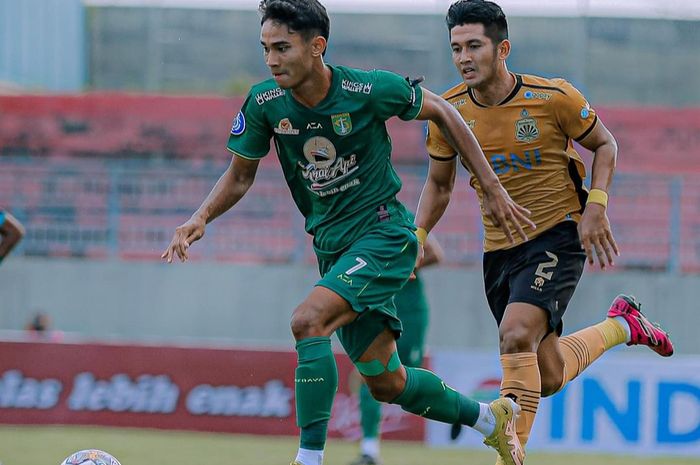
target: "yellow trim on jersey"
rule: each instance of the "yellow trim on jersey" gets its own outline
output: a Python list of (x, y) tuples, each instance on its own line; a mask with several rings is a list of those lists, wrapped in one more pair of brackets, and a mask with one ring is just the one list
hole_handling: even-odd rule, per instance
[(263, 158), (255, 158), (245, 155), (233, 150), (227, 146), (226, 149), (230, 152), (247, 160), (254, 161), (259, 161)]

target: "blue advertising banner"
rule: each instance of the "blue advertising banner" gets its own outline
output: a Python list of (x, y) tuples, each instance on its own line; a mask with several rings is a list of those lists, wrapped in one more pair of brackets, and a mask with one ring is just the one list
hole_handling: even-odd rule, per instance
[[(549, 398), (542, 399), (528, 446), (529, 450), (632, 454), (637, 455), (673, 455), (700, 456), (700, 357), (681, 356), (665, 359), (649, 354), (638, 353), (615, 352), (604, 355), (559, 393)], [(437, 351), (432, 354), (432, 366), (450, 386), (481, 401), (490, 401), (498, 396), (501, 374), (497, 352)], [(448, 426), (428, 421), (427, 439), (429, 444), (435, 446), (481, 447), (481, 435), (467, 428), (455, 442), (450, 440)]]

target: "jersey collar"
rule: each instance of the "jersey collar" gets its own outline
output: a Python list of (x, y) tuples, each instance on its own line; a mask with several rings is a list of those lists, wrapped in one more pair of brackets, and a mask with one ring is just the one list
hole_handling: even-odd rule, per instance
[[(516, 78), (516, 82), (513, 88), (509, 94), (500, 102), (493, 106), (500, 106), (505, 104), (512, 100), (516, 96), (520, 90), (522, 86), (522, 75), (510, 73)], [(482, 108), (488, 108), (489, 106), (483, 104), (478, 101), (476, 97), (472, 88), (468, 88), (467, 92), (470, 98), (475, 105)]]
[(331, 76), (332, 80), (327, 94), (315, 107), (306, 107), (294, 98), (291, 92), (286, 92), (287, 97), (292, 104), (298, 108), (308, 111), (313, 111), (317, 112), (322, 110), (326, 106), (328, 102), (332, 102), (339, 86), (340, 78), (339, 76), (340, 70), (334, 66), (327, 64), (325, 65), (330, 69), (332, 74)]

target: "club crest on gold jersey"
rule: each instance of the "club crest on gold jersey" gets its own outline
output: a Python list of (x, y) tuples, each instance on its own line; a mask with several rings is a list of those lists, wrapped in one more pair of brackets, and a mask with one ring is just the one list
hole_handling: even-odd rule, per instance
[(525, 109), (523, 109), (520, 114), (521, 118), (516, 121), (515, 126), (515, 136), (517, 141), (522, 142), (529, 142), (533, 141), (539, 137), (540, 132), (537, 126), (537, 121), (529, 115), (529, 112)]

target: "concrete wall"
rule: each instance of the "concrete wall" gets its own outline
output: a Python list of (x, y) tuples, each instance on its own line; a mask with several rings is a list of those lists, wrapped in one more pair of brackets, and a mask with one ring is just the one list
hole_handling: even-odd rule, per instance
[[(35, 310), (43, 310), (51, 315), (57, 328), (69, 332), (81, 332), (97, 339), (115, 337), (132, 339), (161, 338), (224, 340), (228, 343), (253, 345), (289, 346), (291, 339), (288, 327), (291, 311), (306, 295), (317, 278), (315, 268), (308, 266), (249, 266), (209, 263), (166, 264), (116, 261), (51, 260), (10, 257), (0, 268), (0, 329), (21, 329)], [(590, 273), (584, 277), (567, 313), (565, 333), (602, 319), (612, 298), (620, 291), (637, 294), (651, 318), (660, 322), (671, 332), (679, 353), (700, 353), (700, 339), (696, 336), (700, 325), (700, 307), (695, 294), (700, 286), (700, 276), (641, 273)], [(485, 303), (480, 271), (451, 268), (426, 269), (425, 276), (432, 312), (428, 343), (434, 347), (493, 347), (497, 337), (495, 325)]]
[[(625, 104), (695, 106), (700, 103), (700, 55), (697, 50), (700, 39), (700, 21), (659, 19), (578, 17), (519, 17), (510, 15), (509, 26), (513, 49), (508, 62), (512, 71), (565, 77), (579, 87), (593, 104)], [(213, 92), (244, 95), (252, 82), (270, 77), (259, 46), (259, 16), (253, 11), (159, 8), (90, 7), (88, 18), (90, 85), (95, 89), (144, 90), (154, 92)], [(443, 12), (425, 15), (336, 13), (330, 8), (332, 23), (327, 62), (363, 68), (384, 68), (406, 75), (426, 77), (425, 87), (441, 92), (460, 81), (452, 63)]]
[(27, 91), (38, 91), (76, 92), (82, 90), (86, 81), (86, 57), (85, 12), (81, 0), (0, 0), (0, 80), (13, 83)]

